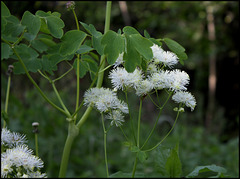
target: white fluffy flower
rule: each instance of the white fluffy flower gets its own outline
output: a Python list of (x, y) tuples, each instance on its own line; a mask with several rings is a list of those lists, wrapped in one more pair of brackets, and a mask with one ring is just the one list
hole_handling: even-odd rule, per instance
[(137, 85), (136, 91), (136, 94), (139, 96), (145, 95), (153, 89), (153, 85), (152, 82), (147, 79), (143, 80)]
[(169, 66), (167, 67), (172, 68), (172, 66), (178, 63), (178, 58), (174, 53), (169, 51), (165, 51), (159, 46), (155, 44), (151, 47), (152, 49), (154, 62), (157, 64), (162, 63), (166, 66)]
[(26, 136), (22, 134), (14, 132), (12, 132), (6, 128), (2, 128), (1, 135), (1, 145), (7, 146), (8, 148), (12, 148), (16, 146), (21, 145), (27, 142)]
[(33, 155), (33, 151), (30, 149), (25, 145), (20, 145), (16, 147), (11, 149), (7, 149), (6, 152), (2, 153), (1, 156), (1, 163), (2, 169), (1, 176), (3, 177), (5, 176), (13, 170), (10, 170), (16, 167), (22, 167), (27, 170), (32, 171), (34, 171), (34, 168), (41, 168), (43, 167), (43, 163), (41, 159)]
[(173, 100), (178, 103), (182, 103), (186, 105), (186, 106), (191, 108), (191, 111), (193, 111), (196, 105), (196, 101), (194, 96), (189, 92), (183, 91), (179, 91), (175, 93), (172, 97)]
[(112, 70), (109, 75), (109, 77), (114, 88), (118, 89), (122, 89), (123, 90), (130, 87), (136, 88), (137, 84), (141, 81), (143, 76), (141, 70), (140, 71), (137, 67), (132, 73), (128, 73), (124, 68), (118, 67), (117, 68)]
[(110, 109), (118, 109), (122, 111), (124, 113), (128, 113), (128, 108), (126, 103), (118, 99), (116, 93), (113, 91), (107, 88), (92, 88), (88, 90), (87, 90), (84, 95), (84, 99), (85, 105), (91, 105), (101, 112), (106, 112)]
[(157, 72), (152, 74), (149, 78), (149, 79), (153, 85), (153, 88), (159, 90), (166, 88), (169, 88), (170, 85), (169, 85), (172, 80), (172, 76), (170, 75), (170, 71), (166, 70), (166, 71), (161, 70)]
[(110, 124), (113, 125), (115, 124), (117, 128), (118, 127), (122, 125), (122, 122), (124, 122), (124, 117), (120, 111), (118, 110), (114, 110), (112, 111), (106, 115), (107, 120), (108, 119), (111, 119), (112, 120)]
[(170, 72), (171, 79), (169, 83), (170, 86), (169, 87), (171, 90), (176, 91), (183, 90), (187, 90), (187, 88), (185, 86), (189, 84), (190, 79), (188, 74), (184, 71), (181, 71), (177, 69)]

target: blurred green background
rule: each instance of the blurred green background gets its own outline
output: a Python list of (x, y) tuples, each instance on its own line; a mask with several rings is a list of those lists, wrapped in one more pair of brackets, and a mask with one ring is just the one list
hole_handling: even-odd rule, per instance
[[(162, 145), (173, 147), (179, 141), (179, 149), (183, 170), (183, 176), (187, 176), (196, 166), (214, 164), (224, 167), (232, 177), (239, 177), (239, 42), (239, 1), (198, 1), (194, 2), (184, 1), (112, 1), (111, 25), (110, 29), (116, 31), (128, 25), (133, 26), (143, 35), (145, 28), (152, 38), (171, 38), (180, 43), (186, 50), (188, 58), (184, 66), (180, 64), (176, 66), (190, 75), (190, 84), (187, 89), (196, 97), (197, 105), (192, 113), (188, 108), (181, 116), (173, 132)], [(30, 148), (34, 149), (34, 138), (31, 125), (34, 121), (40, 122), (39, 146), (40, 156), (45, 163), (44, 169), (50, 177), (57, 177), (64, 143), (67, 135), (67, 124), (65, 118), (43, 100), (25, 75), (13, 75), (12, 80), (8, 112), (10, 119), (9, 128), (14, 131), (25, 133), (29, 141)], [(89, 118), (81, 129), (79, 135), (75, 141), (72, 148), (68, 170), (67, 177), (105, 177), (105, 170), (103, 144), (103, 136), (100, 115), (93, 110)], [(76, 29), (76, 25), (72, 12), (66, 10), (66, 1), (4, 1), (11, 13), (21, 19), (23, 13), (27, 10), (34, 14), (37, 10), (50, 11), (56, 11), (62, 13), (61, 17), (65, 24), (64, 31)], [(131, 172), (135, 156), (121, 143), (124, 139), (119, 129), (113, 128), (108, 134), (109, 168), (110, 174), (118, 171)], [(93, 24), (97, 29), (103, 33), (106, 1), (77, 1), (75, 10), (79, 21), (89, 24)], [(76, 76), (74, 70), (62, 80), (58, 81), (56, 85), (64, 102), (71, 112), (75, 109)], [(163, 112), (158, 127), (151, 140), (149, 146), (161, 140), (170, 128), (175, 117), (173, 109), (177, 105), (170, 101)], [(147, 97), (143, 104), (142, 134), (143, 140), (148, 135), (157, 115), (157, 110)], [(6, 68), (14, 61), (10, 60), (1, 62), (1, 109), (4, 109), (7, 81)], [(143, 171), (150, 174), (157, 173), (155, 160), (157, 153), (153, 151), (146, 162), (138, 165), (138, 171)], [(54, 102), (58, 104), (56, 97), (49, 83), (37, 74), (32, 74), (33, 78)], [(130, 94), (130, 98), (133, 114), (137, 115), (138, 98), (134, 94)], [(80, 83), (81, 87), (81, 97), (90, 84), (90, 78), (88, 74)], [(68, 68), (65, 63), (60, 63), (56, 76), (63, 74)], [(112, 87), (106, 74), (103, 85), (105, 87)], [(128, 134), (128, 122), (127, 118), (124, 128)], [(209, 81), (210, 77), (217, 82)], [(164, 93), (160, 93), (161, 97), (165, 97)]]

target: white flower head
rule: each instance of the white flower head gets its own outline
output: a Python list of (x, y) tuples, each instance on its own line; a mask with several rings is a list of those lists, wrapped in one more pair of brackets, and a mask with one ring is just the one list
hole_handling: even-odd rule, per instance
[(137, 68), (132, 73), (128, 73), (124, 68), (118, 67), (117, 67), (110, 72), (109, 77), (114, 88), (124, 90), (125, 88), (129, 88), (131, 87), (135, 88), (137, 85), (142, 79), (143, 78), (142, 71)]
[(189, 84), (190, 79), (188, 74), (184, 71), (181, 71), (177, 69), (175, 70), (174, 70), (170, 72), (171, 80), (169, 82), (169, 88), (174, 91), (184, 90), (188, 90), (187, 89), (185, 86)]
[(178, 63), (178, 57), (174, 53), (169, 51), (165, 51), (159, 46), (155, 44), (150, 48), (152, 48), (154, 63), (159, 64), (159, 63), (163, 63), (164, 65), (170, 67), (168, 68), (172, 68), (172, 66)]
[(14, 148), (13, 147), (27, 143), (26, 135), (20, 134), (21, 133), (12, 132), (6, 128), (2, 128), (1, 135), (1, 145), (4, 145), (10, 148)]
[(16, 147), (11, 149), (7, 149), (6, 152), (2, 153), (1, 154), (1, 166), (3, 166), (2, 172), (1, 175), (3, 177), (9, 173), (12, 172), (11, 167), (12, 169), (15, 168), (22, 167), (26, 170), (33, 171), (35, 167), (36, 168), (39, 168), (38, 169), (43, 167), (43, 161), (39, 158), (33, 155), (33, 151), (30, 149), (25, 145), (20, 145)]
[(124, 121), (124, 117), (121, 112), (122, 111), (116, 110), (112, 110), (111, 112), (106, 115), (107, 120), (108, 119), (111, 119), (112, 120), (110, 124), (113, 125), (115, 124), (117, 128), (118, 127), (121, 126)]
[(106, 112), (111, 109), (118, 109), (122, 111), (124, 113), (128, 113), (128, 108), (126, 103), (118, 99), (116, 93), (113, 91), (107, 88), (91, 88), (85, 92), (84, 97), (85, 105), (91, 105), (96, 108), (99, 112)]
[(170, 85), (169, 85), (172, 80), (172, 76), (170, 75), (170, 71), (166, 70), (167, 71), (160, 70), (160, 71), (153, 73), (149, 78), (149, 79), (153, 85), (153, 88), (159, 90), (166, 88), (169, 88)]
[(143, 80), (137, 85), (136, 89), (136, 93), (138, 96), (142, 96), (145, 95), (153, 89), (153, 85), (152, 82), (147, 79), (144, 80)]
[(191, 108), (191, 111), (193, 111), (196, 105), (196, 101), (194, 96), (189, 92), (185, 91), (179, 91), (175, 93), (172, 97), (173, 100), (178, 103), (182, 103), (186, 105), (186, 106)]

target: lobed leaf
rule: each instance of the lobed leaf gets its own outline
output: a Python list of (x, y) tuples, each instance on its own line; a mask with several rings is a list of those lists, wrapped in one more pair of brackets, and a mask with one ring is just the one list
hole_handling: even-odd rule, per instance
[(124, 50), (124, 38), (119, 34), (118, 34), (110, 29), (103, 37), (101, 41), (101, 42), (104, 46), (104, 54), (106, 55), (108, 63), (111, 65), (114, 64), (118, 57), (120, 53), (122, 53)]
[(9, 45), (5, 43), (1, 43), (1, 60), (6, 59), (8, 59), (11, 54), (13, 54), (13, 52)]
[(84, 31), (75, 30), (71, 30), (64, 34), (64, 35), (61, 40), (62, 40), (61, 46), (60, 49), (60, 53), (65, 56), (66, 55), (74, 54), (80, 47), (83, 41), (86, 37), (86, 33), (82, 32)]

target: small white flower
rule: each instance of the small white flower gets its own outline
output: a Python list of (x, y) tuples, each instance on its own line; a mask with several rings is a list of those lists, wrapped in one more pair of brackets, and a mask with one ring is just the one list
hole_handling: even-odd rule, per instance
[(172, 52), (168, 51), (164, 51), (161, 47), (156, 45), (155, 43), (151, 48), (152, 48), (154, 62), (157, 64), (162, 63), (166, 66), (169, 66), (167, 67), (172, 68), (172, 66), (178, 63), (178, 57)]
[(177, 69), (175, 70), (174, 70), (170, 72), (171, 80), (169, 82), (169, 88), (174, 91), (184, 90), (188, 90), (187, 89), (185, 86), (189, 84), (190, 79), (188, 74), (184, 71), (181, 71)]
[(170, 71), (166, 70), (166, 71), (161, 70), (157, 72), (152, 74), (149, 78), (149, 79), (153, 85), (153, 88), (159, 90), (166, 88), (169, 88), (170, 87), (170, 83), (172, 80), (172, 76), (170, 75)]
[(173, 100), (178, 103), (182, 103), (186, 105), (186, 106), (191, 108), (191, 111), (193, 111), (196, 105), (196, 101), (194, 96), (189, 92), (183, 91), (179, 91), (175, 93), (172, 97)]
[(153, 85), (152, 82), (147, 79), (143, 80), (137, 85), (136, 91), (136, 94), (139, 96), (145, 95), (153, 89)]
[(121, 126), (124, 121), (124, 117), (120, 111), (118, 110), (113, 110), (113, 112), (112, 110), (110, 114), (109, 112), (106, 116), (107, 119), (111, 119), (112, 120), (110, 124), (113, 125), (115, 124), (117, 128), (118, 127)]
[(26, 136), (22, 134), (14, 132), (12, 132), (6, 128), (2, 128), (1, 137), (1, 145), (4, 145), (8, 147), (8, 148), (12, 148), (16, 146), (21, 145), (27, 142)]

